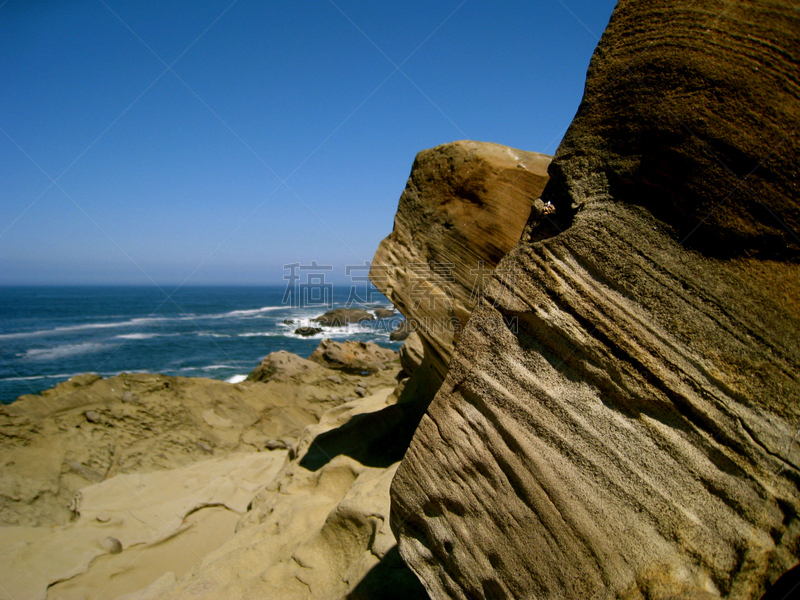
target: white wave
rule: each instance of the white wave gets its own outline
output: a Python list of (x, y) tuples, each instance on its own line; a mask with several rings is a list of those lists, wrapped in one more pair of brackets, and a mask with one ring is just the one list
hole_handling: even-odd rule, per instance
[[(348, 339), (362, 337), (365, 335), (381, 335), (384, 331), (367, 323), (361, 324), (351, 324), (341, 327), (321, 327), (313, 322), (308, 325), (298, 324), (292, 326), (292, 329), (283, 333), (284, 336), (297, 339), (322, 339), (326, 338), (335, 339), (339, 339), (343, 338)], [(313, 335), (305, 336), (295, 333), (296, 329), (304, 326), (319, 327), (321, 331)]]
[(248, 375), (244, 375), (238, 374), (233, 376), (226, 380), (228, 383), (235, 384), (240, 383), (246, 380)]
[(88, 330), (150, 325), (162, 321), (170, 320), (170, 318), (164, 317), (141, 317), (117, 322), (95, 323), (58, 327), (50, 329), (6, 334), (0, 334), (0, 340), (9, 339), (16, 339), (32, 337), (37, 337), (62, 334)]
[(161, 334), (153, 333), (136, 333), (132, 334), (125, 334), (114, 336), (118, 339), (133, 340), (143, 340), (150, 339), (161, 336)]
[(51, 379), (64, 378), (69, 379), (79, 374), (57, 374), (55, 375), (43, 375), (39, 376), (17, 377), (12, 377), (0, 379), (0, 381), (29, 381), (45, 379)]
[(152, 316), (132, 318), (126, 320), (63, 326), (49, 329), (4, 334), (0, 334), (0, 340), (18, 339), (67, 334), (82, 331), (142, 326), (173, 321), (191, 321), (205, 319), (217, 319), (258, 316), (264, 313), (289, 308), (285, 306), (268, 306), (255, 309), (230, 311), (230, 312), (201, 315), (189, 314), (168, 317), (162, 316)]
[(279, 306), (269, 306), (256, 309), (237, 310), (224, 313), (205, 315), (198, 318), (218, 319), (236, 317), (246, 317), (257, 316), (262, 314), (268, 312), (290, 308), (289, 306), (283, 305)]
[(237, 334), (237, 337), (273, 337), (285, 335), (283, 333), (269, 332), (247, 332), (243, 333)]
[(210, 366), (200, 367), (200, 370), (205, 371), (215, 370), (222, 369), (226, 369), (235, 368), (230, 365), (208, 365)]
[(35, 360), (53, 360), (78, 355), (97, 352), (110, 347), (108, 344), (88, 343), (68, 344), (51, 348), (31, 349), (27, 350), (23, 356), (24, 359)]
[(222, 334), (207, 332), (199, 332), (197, 335), (201, 337), (227, 338), (232, 337), (231, 335), (227, 334)]

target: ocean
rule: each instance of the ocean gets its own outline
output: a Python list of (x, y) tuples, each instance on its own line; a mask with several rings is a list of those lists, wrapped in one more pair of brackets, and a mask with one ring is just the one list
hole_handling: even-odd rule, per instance
[[(311, 294), (309, 302), (302, 302), (294, 290), (287, 298), (285, 286), (261, 287), (181, 287), (169, 298), (172, 288), (112, 286), (65, 287), (0, 287), (0, 403), (8, 404), (21, 395), (38, 393), (80, 373), (93, 372), (107, 378), (123, 372), (146, 372), (189, 377), (206, 377), (234, 382), (241, 381), (270, 352), (284, 349), (307, 358), (324, 337), (340, 340), (371, 341), (396, 350), (402, 343), (389, 341), (389, 333), (401, 319), (400, 315), (360, 325), (332, 328), (306, 339), (293, 331), (329, 309), (347, 306), (353, 290), (350, 286), (334, 287)], [(363, 289), (349, 305), (372, 310), (391, 307), (391, 303), (377, 291)]]

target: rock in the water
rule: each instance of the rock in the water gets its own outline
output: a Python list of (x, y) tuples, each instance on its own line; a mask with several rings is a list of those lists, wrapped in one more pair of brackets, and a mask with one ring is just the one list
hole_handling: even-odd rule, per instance
[(341, 308), (328, 311), (322, 315), (311, 320), (325, 327), (342, 327), (354, 323), (360, 323), (375, 320), (375, 316), (371, 313), (359, 308)]
[(324, 329), (317, 327), (313, 327), (306, 326), (295, 329), (294, 333), (300, 335), (304, 337), (308, 337), (316, 335), (322, 332)]
[(392, 522), (403, 556), (437, 600), (493, 598), (757, 598), (798, 560), (800, 537), (800, 445), (796, 444), (800, 415), (800, 265), (796, 262), (798, 205), (800, 105), (800, 13), (787, 2), (620, 0), (590, 66), (584, 101), (553, 162), (549, 184), (519, 244), (501, 261), (460, 339), (445, 382), (423, 418), (392, 485)]
[(397, 352), (383, 348), (372, 342), (360, 342), (354, 341), (338, 342), (328, 339), (323, 339), (311, 355), (309, 361), (331, 368), (354, 374), (373, 373), (384, 369), (392, 365), (399, 357)]
[(374, 313), (376, 318), (381, 319), (391, 318), (391, 317), (396, 315), (396, 311), (394, 309), (378, 308), (380, 309), (375, 309)]
[(550, 156), (518, 150), (496, 144), (460, 141), (420, 152), (415, 159), (407, 185), (400, 199), (392, 233), (382, 241), (373, 259), (370, 278), (377, 288), (385, 294), (428, 343), (433, 368), (443, 380), (452, 352), (454, 339), (465, 324), (493, 268), (519, 239), (535, 199), (539, 197), (548, 179), (546, 171)]

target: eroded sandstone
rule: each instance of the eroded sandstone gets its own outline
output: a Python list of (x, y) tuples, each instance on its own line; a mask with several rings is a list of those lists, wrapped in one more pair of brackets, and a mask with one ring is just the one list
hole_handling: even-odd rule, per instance
[(392, 233), (382, 241), (373, 259), (370, 278), (377, 288), (386, 295), (411, 324), (410, 331), (418, 331), (425, 344), (432, 371), (442, 381), (452, 353), (454, 339), (465, 324), (492, 270), (519, 239), (534, 202), (541, 194), (547, 181), (548, 156), (490, 143), (459, 141), (420, 152), (415, 159), (407, 185), (400, 198)]
[[(385, 351), (389, 361), (373, 374), (354, 376), (282, 351), (269, 355), (253, 373), (253, 381), (234, 384), (205, 379), (129, 373), (104, 380), (95, 375), (78, 376), (38, 396), (28, 396), (0, 409), (0, 457), (3, 475), (0, 490), (0, 597), (52, 600), (179, 597), (187, 585), (193, 598), (203, 588), (207, 598), (217, 598), (237, 580), (252, 598), (273, 590), (284, 597), (312, 598), (341, 597), (424, 597), (424, 591), (399, 557), (388, 523), (388, 487), (402, 451), (381, 446), (358, 449), (382, 421), (388, 429), (394, 421), (381, 415), (396, 403), (397, 353)], [(265, 557), (274, 565), (267, 582), (261, 575), (268, 567)], [(303, 462), (311, 451), (320, 460)], [(303, 566), (294, 560), (304, 552)], [(380, 465), (368, 459), (381, 455)], [(320, 442), (324, 436), (335, 444)]]
[(445, 382), (422, 420), (392, 485), (392, 521), (402, 554), (435, 598), (759, 598), (782, 573), (799, 562), (800, 374), (800, 269), (796, 257), (798, 141), (793, 133), (800, 124), (800, 13), (782, 2), (681, 2), (621, 0), (591, 62), (583, 104), (550, 168), (551, 180), (542, 197), (556, 211), (533, 211), (522, 239), (502, 261), (457, 345)]

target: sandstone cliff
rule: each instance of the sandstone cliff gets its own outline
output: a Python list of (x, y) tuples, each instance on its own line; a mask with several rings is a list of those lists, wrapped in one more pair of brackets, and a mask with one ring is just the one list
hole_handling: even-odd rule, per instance
[[(402, 554), (434, 598), (756, 598), (797, 561), (800, 538), (800, 447), (796, 444), (800, 422), (800, 267), (798, 263), (798, 126), (800, 122), (800, 13), (787, 2), (621, 0), (591, 62), (583, 103), (550, 168), (551, 180), (542, 197), (556, 208), (554, 215), (535, 207), (518, 245), (504, 258), (457, 344), (444, 384), (424, 416), (392, 484), (392, 523)], [(409, 317), (409, 305), (396, 282), (389, 291)]]
[(419, 332), (426, 346), (426, 355), (435, 379), (443, 380), (452, 352), (454, 339), (467, 320), (492, 270), (518, 240), (534, 202), (541, 194), (548, 179), (546, 171), (550, 156), (522, 151), (491, 143), (460, 141), (420, 152), (415, 159), (407, 185), (400, 198), (392, 233), (381, 242), (373, 259), (370, 277), (377, 288), (386, 295), (410, 322), (412, 330)]

